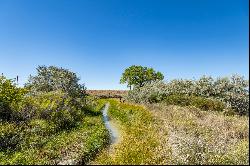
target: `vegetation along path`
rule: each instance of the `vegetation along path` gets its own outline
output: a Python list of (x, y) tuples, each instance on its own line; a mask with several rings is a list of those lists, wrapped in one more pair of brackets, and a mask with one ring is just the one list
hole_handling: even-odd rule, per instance
[(107, 165), (114, 164), (150, 164), (159, 163), (162, 159), (168, 156), (162, 156), (158, 153), (161, 149), (159, 141), (159, 131), (157, 131), (159, 128), (159, 124), (156, 123), (151, 112), (145, 108), (141, 106), (127, 103), (121, 103), (117, 100), (112, 99), (104, 100), (110, 104), (104, 108), (104, 116), (108, 106), (108, 116), (112, 119), (111, 122), (114, 120), (116, 125), (119, 130), (118, 135), (119, 136), (117, 140), (112, 140), (116, 142), (108, 148), (103, 150), (98, 155), (90, 164), (103, 164)]

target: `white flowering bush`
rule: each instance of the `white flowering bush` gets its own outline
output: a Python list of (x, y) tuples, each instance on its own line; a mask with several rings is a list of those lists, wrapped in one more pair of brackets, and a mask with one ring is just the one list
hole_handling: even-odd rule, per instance
[(76, 74), (76, 73), (73, 72), (63, 68), (54, 66), (38, 66), (37, 69), (37, 75), (33, 76), (30, 76), (28, 81), (25, 85), (26, 88), (29, 89), (29, 93), (34, 95), (38, 93), (45, 92), (58, 91), (58, 90), (63, 92), (69, 96), (75, 98), (84, 98), (86, 95), (86, 88), (84, 84), (79, 84), (80, 77), (79, 79)]
[(150, 103), (162, 101), (166, 96), (169, 92), (168, 91), (167, 84), (166, 84), (162, 81), (154, 81), (156, 82), (149, 83), (144, 86), (140, 88), (134, 88), (133, 90), (129, 91), (128, 95), (124, 97), (128, 100), (137, 103)]
[(244, 77), (237, 75), (232, 75), (230, 78), (226, 77), (214, 79), (212, 77), (204, 76), (197, 80), (193, 80), (175, 79), (169, 82), (159, 81), (149, 83), (144, 86), (140, 88), (138, 87), (128, 93), (126, 97), (127, 100), (138, 103), (152, 103), (159, 102), (163, 100), (172, 95), (187, 96), (195, 96), (207, 98), (211, 99), (215, 99), (222, 102), (229, 108), (233, 109), (235, 113), (242, 115), (249, 115), (249, 81), (244, 79)]

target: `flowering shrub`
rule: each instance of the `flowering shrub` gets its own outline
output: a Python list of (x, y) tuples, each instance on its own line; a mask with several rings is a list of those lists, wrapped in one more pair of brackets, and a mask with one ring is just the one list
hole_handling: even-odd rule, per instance
[(127, 100), (138, 103), (152, 103), (159, 102), (166, 98), (167, 96), (172, 95), (197, 96), (206, 98), (210, 98), (218, 100), (226, 104), (227, 108), (232, 108), (236, 113), (241, 115), (245, 115), (249, 114), (249, 81), (244, 79), (244, 77), (237, 75), (233, 75), (229, 78), (227, 77), (214, 79), (211, 77), (204, 76), (197, 80), (191, 80), (175, 79), (169, 82), (158, 81), (146, 84), (146, 85), (140, 88), (136, 88), (128, 93), (126, 97)]
[(140, 88), (135, 88), (131, 91), (129, 91), (127, 96), (125, 96), (126, 99), (133, 102), (138, 103), (150, 103), (162, 101), (166, 96), (166, 95), (171, 93), (169, 93), (169, 89), (166, 84), (162, 81), (157, 81), (155, 82), (149, 83), (144, 86)]

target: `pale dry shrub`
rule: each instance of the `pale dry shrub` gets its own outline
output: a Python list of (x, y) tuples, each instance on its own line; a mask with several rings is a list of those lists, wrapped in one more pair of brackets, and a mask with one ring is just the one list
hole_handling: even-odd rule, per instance
[(163, 101), (167, 96), (173, 95), (196, 96), (218, 100), (222, 102), (226, 105), (228, 109), (233, 109), (234, 112), (240, 115), (249, 115), (249, 81), (245, 80), (243, 76), (236, 75), (232, 75), (230, 78), (226, 77), (214, 79), (209, 76), (204, 76), (197, 80), (193, 80), (175, 79), (169, 82), (159, 81), (151, 82), (140, 88), (134, 88), (131, 92), (130, 90), (126, 98), (127, 100), (132, 102), (139, 103), (155, 103)]

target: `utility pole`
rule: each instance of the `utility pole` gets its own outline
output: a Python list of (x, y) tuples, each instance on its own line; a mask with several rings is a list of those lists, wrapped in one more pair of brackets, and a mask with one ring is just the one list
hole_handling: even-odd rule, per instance
[(18, 74), (16, 78), (17, 83), (18, 85), (18, 78), (19, 80)]

